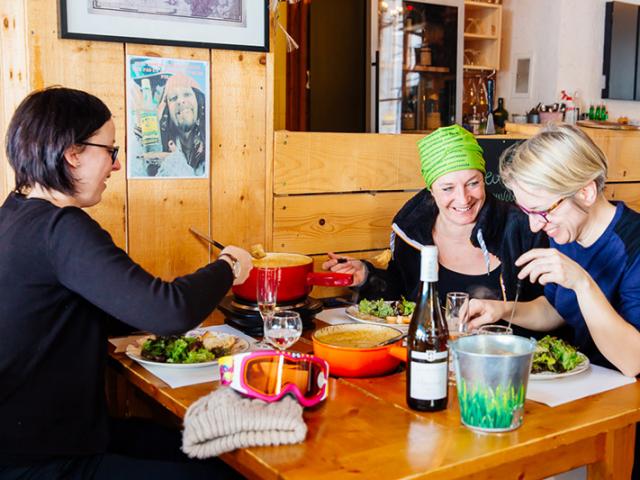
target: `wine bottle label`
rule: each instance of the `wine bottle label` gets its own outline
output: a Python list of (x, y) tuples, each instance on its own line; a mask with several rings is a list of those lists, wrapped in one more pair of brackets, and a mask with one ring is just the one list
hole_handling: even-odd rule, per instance
[(421, 267), (420, 280), (424, 282), (438, 282), (438, 251), (436, 246), (423, 246), (421, 250)]
[(439, 352), (435, 351), (420, 352), (411, 351), (411, 365), (410, 396), (415, 399), (422, 400), (437, 400), (447, 397), (447, 385), (448, 351)]

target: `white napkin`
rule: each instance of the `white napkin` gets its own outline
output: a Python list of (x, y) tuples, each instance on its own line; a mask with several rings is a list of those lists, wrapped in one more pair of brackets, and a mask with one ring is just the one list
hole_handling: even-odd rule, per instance
[(354, 323), (354, 320), (348, 317), (345, 312), (346, 308), (335, 308), (331, 309), (325, 309), (316, 315), (316, 319), (320, 320), (326, 323), (331, 325), (335, 325), (347, 323)]
[[(177, 368), (173, 366), (139, 364), (147, 370), (173, 388), (216, 381), (220, 379), (219, 367), (217, 363), (207, 366), (193, 366), (193, 368)], [(249, 343), (251, 349), (256, 341), (251, 337), (234, 328), (227, 325), (218, 325), (220, 326), (205, 327), (201, 330), (207, 330), (234, 335), (245, 340)], [(123, 343), (122, 339), (116, 338), (109, 341), (117, 347)], [(127, 337), (129, 343), (134, 343), (129, 340), (137, 337)]]
[(591, 365), (587, 371), (573, 376), (547, 380), (529, 380), (527, 390), (526, 398), (532, 400), (546, 404), (553, 407), (595, 394), (636, 382), (635, 378), (627, 377), (616, 371), (595, 365)]

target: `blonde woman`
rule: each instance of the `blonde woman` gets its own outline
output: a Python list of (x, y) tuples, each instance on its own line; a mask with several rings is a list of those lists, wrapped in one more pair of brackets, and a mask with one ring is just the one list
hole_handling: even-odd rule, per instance
[[(518, 277), (545, 285), (544, 296), (517, 306), (514, 323), (529, 329), (541, 331), (554, 329), (566, 323), (572, 328), (573, 343), (596, 364), (615, 367), (629, 377), (640, 374), (640, 215), (621, 202), (611, 203), (604, 197), (603, 190), (607, 172), (607, 161), (604, 154), (585, 133), (572, 125), (549, 127), (527, 141), (501, 159), (500, 172), (505, 184), (513, 191), (517, 204), (529, 217), (529, 227), (534, 232), (544, 231), (550, 238), (552, 248), (534, 249), (523, 254), (514, 262), (521, 268)], [(473, 301), (471, 308), (473, 328), (505, 317), (512, 307), (511, 302)]]

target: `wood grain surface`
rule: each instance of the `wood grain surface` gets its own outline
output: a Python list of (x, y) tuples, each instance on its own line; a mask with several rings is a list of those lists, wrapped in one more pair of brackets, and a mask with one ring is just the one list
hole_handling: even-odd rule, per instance
[[(636, 421), (640, 420), (640, 383), (635, 383), (552, 408), (532, 401), (526, 401), (523, 425), (515, 431), (501, 434), (478, 434), (461, 425), (454, 386), (450, 388), (448, 410), (434, 413), (422, 413), (408, 409), (405, 400), (405, 373), (400, 371), (388, 375), (367, 379), (331, 378), (329, 398), (318, 407), (305, 409), (304, 418), (309, 430), (305, 442), (300, 444), (242, 449), (222, 455), (222, 459), (250, 478), (281, 479), (381, 478), (388, 479), (459, 479), (542, 478), (588, 463), (589, 478), (630, 478)], [(181, 419), (192, 402), (218, 387), (218, 382), (172, 389), (122, 354), (112, 354), (112, 367), (130, 382)], [(310, 351), (309, 342), (300, 342), (293, 348), (303, 351)], [(221, 322), (221, 316), (217, 313), (214, 322)]]

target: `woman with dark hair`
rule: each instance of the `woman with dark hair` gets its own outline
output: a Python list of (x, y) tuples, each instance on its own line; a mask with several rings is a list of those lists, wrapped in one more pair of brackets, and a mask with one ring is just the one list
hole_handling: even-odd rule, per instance
[[(114, 124), (108, 107), (96, 97), (81, 91), (57, 87), (31, 93), (16, 109), (6, 135), (6, 154), (15, 173), (16, 187), (0, 208), (0, 349), (0, 478), (212, 478), (211, 466), (186, 461), (186, 457), (168, 461), (132, 458), (122, 451), (124, 444), (111, 437), (104, 395), (104, 373), (107, 354), (107, 324), (114, 320), (158, 334), (177, 334), (199, 325), (211, 312), (232, 285), (244, 282), (251, 268), (251, 255), (238, 247), (226, 247), (215, 262), (169, 283), (154, 277), (137, 265), (83, 209), (99, 203), (111, 173), (120, 169)], [(160, 448), (156, 429), (147, 442)], [(111, 454), (113, 444), (121, 451)]]

